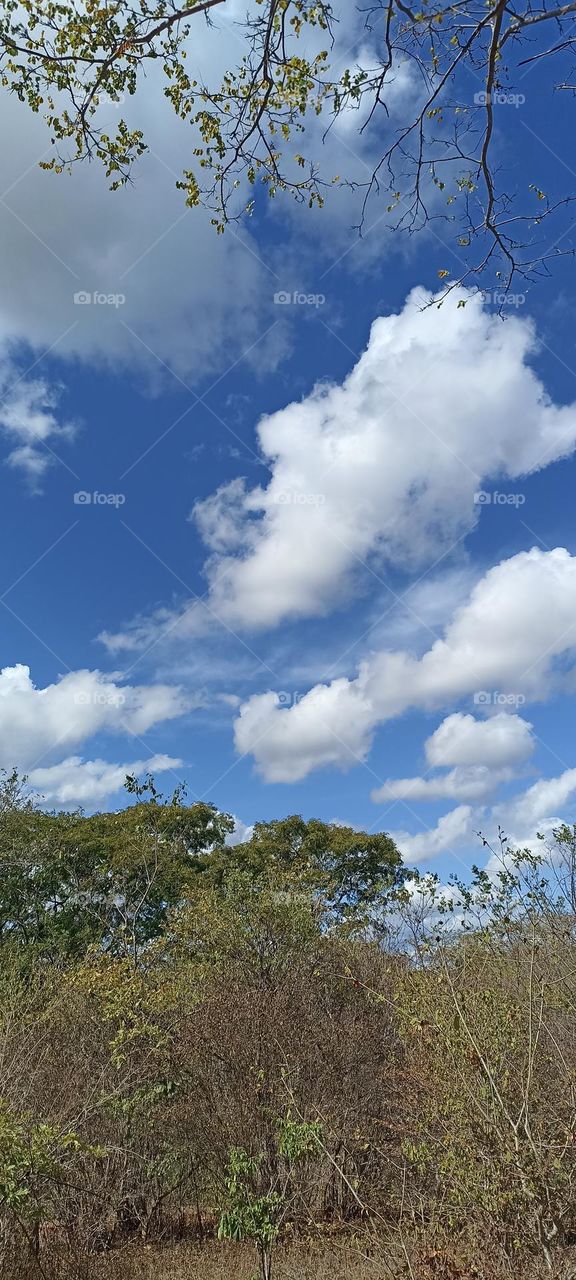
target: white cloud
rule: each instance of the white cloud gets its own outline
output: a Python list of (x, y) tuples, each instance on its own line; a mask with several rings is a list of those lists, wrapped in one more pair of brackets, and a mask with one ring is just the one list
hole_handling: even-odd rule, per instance
[(531, 735), (532, 726), (518, 715), (501, 712), (485, 720), (477, 720), (471, 714), (455, 713), (445, 719), (426, 742), (425, 751), (428, 762), (434, 766), (461, 765), (483, 765), (494, 768), (515, 764), (528, 759), (534, 748), (534, 741)]
[[(50, 135), (40, 113), (35, 115), (13, 95), (4, 95), (1, 140), (0, 235), (4, 246), (0, 334), (61, 356), (133, 366), (159, 378), (167, 377), (162, 360), (186, 381), (220, 374), (245, 352), (258, 370), (273, 367), (287, 345), (286, 329), (304, 319), (301, 308), (284, 309), (273, 306), (274, 291), (307, 286), (318, 267), (318, 247), (337, 258), (345, 246), (364, 245), (350, 225), (357, 219), (358, 199), (347, 187), (333, 187), (321, 216), (289, 199), (274, 201), (269, 216), (284, 223), (282, 251), (264, 250), (253, 234), (248, 217), (217, 237), (209, 210), (188, 210), (176, 183), (193, 162), (197, 136), (190, 124), (177, 118), (164, 93), (166, 81), (160, 66), (149, 64), (135, 94), (119, 104), (101, 104), (96, 123), (112, 132), (121, 118), (143, 131), (150, 152), (135, 166), (132, 184), (113, 194), (100, 164), (79, 164), (58, 177), (38, 168), (49, 152)], [(191, 71), (213, 83), (242, 59), (244, 41), (237, 25), (245, 19), (245, 3), (227, 0), (207, 25), (201, 14), (192, 24), (188, 52)], [(314, 156), (321, 150), (324, 173), (330, 179), (344, 164), (348, 175), (360, 182), (375, 159), (377, 141), (358, 136), (359, 112), (345, 112), (322, 146), (327, 121), (310, 116), (305, 144)], [(347, 58), (375, 61), (365, 44), (364, 17), (345, 5), (336, 28), (339, 49)], [(408, 62), (391, 75), (387, 93), (388, 108), (394, 111), (415, 87)], [(121, 297), (120, 303), (75, 305), (74, 293)], [(326, 43), (323, 33), (305, 34), (303, 44)], [(340, 66), (338, 49), (332, 50), (332, 66)], [(238, 209), (249, 191), (238, 193)], [(350, 131), (356, 134), (352, 149), (347, 140)]]
[(513, 777), (513, 771), (509, 769), (492, 769), (482, 765), (465, 767), (456, 767), (444, 774), (431, 777), (411, 777), (400, 779), (389, 779), (380, 787), (374, 790), (371, 795), (372, 800), (379, 803), (391, 800), (404, 800), (412, 802), (427, 801), (445, 798), (474, 802), (482, 801), (492, 794), (497, 786)]
[(34, 790), (39, 792), (44, 802), (67, 806), (79, 806), (92, 805), (121, 790), (127, 774), (138, 775), (145, 773), (155, 774), (178, 769), (183, 762), (179, 759), (159, 754), (144, 760), (136, 760), (123, 764), (112, 764), (100, 759), (84, 760), (78, 756), (70, 756), (58, 764), (49, 767), (32, 769), (28, 776), (28, 781)]
[[(473, 500), (489, 477), (518, 478), (570, 453), (576, 441), (576, 406), (555, 407), (527, 361), (536, 345), (530, 320), (511, 317), (506, 323), (484, 309), (481, 296), (455, 290), (439, 313), (430, 295), (417, 288), (399, 313), (375, 321), (366, 350), (342, 385), (317, 386), (308, 396), (261, 420), (258, 429), (259, 448), (272, 473), (268, 487), (251, 488), (239, 477), (196, 505), (194, 515), (211, 554), (206, 566), (211, 613), (232, 627), (267, 628), (286, 619), (323, 614), (369, 581), (369, 565), (382, 574), (391, 563), (410, 569), (429, 563), (473, 528), (483, 508)], [(204, 606), (191, 607), (181, 621), (180, 634), (193, 633), (210, 623)], [(130, 647), (148, 637), (140, 621), (136, 641), (129, 631), (107, 639), (111, 647)]]
[[(0, 232), (4, 249), (0, 327), (3, 336), (29, 343), (36, 353), (50, 347), (53, 357), (70, 357), (146, 369), (154, 378), (168, 378), (162, 360), (186, 381), (222, 373), (280, 316), (272, 303), (273, 289), (281, 287), (272, 268), (265, 263), (247, 225), (218, 238), (207, 211), (186, 209), (184, 193), (176, 190), (176, 182), (191, 161), (195, 140), (191, 126), (178, 120), (164, 96), (161, 71), (151, 67), (136, 99), (100, 108), (100, 124), (114, 127), (122, 115), (144, 128), (151, 151), (137, 166), (132, 185), (113, 194), (100, 164), (77, 164), (71, 173), (57, 176), (40, 171), (38, 162), (45, 156), (49, 137), (43, 123), (12, 96), (3, 97), (4, 127), (0, 144), (1, 169)], [(237, 59), (238, 41), (230, 23), (209, 34), (200, 20), (196, 47), (209, 45), (214, 63)], [(264, 368), (274, 357), (273, 347), (264, 340), (256, 353)], [(75, 303), (73, 295), (85, 292), (92, 298), (88, 304)], [(120, 298), (119, 302), (94, 301), (94, 296)]]
[(154, 725), (181, 715), (188, 708), (188, 698), (179, 688), (163, 684), (144, 686), (123, 685), (112, 676), (97, 671), (79, 670), (62, 676), (57, 682), (40, 689), (34, 686), (27, 666), (20, 664), (0, 670), (0, 766), (34, 767), (43, 757), (78, 745), (98, 732), (105, 731), (139, 736)]
[(549, 779), (541, 779), (508, 803), (497, 807), (494, 812), (494, 817), (502, 825), (512, 844), (532, 844), (536, 838), (536, 832), (540, 830), (549, 831), (566, 819), (564, 808), (572, 799), (576, 790), (576, 768), (567, 769), (557, 777)]
[(348, 767), (365, 759), (370, 745), (373, 723), (373, 711), (369, 704), (348, 680), (340, 678), (329, 685), (318, 685), (290, 710), (279, 710), (277, 694), (270, 692), (254, 696), (242, 705), (235, 727), (235, 743), (239, 754), (252, 754), (263, 777), (269, 782), (293, 782), (305, 777), (313, 769), (324, 766)]
[(553, 778), (541, 779), (508, 800), (489, 809), (461, 805), (442, 816), (434, 827), (414, 835), (401, 830), (391, 832), (405, 860), (413, 863), (432, 859), (441, 852), (452, 852), (459, 862), (466, 860), (480, 849), (478, 838), (480, 832), (490, 848), (486, 869), (489, 873), (501, 870), (503, 862), (498, 839), (499, 827), (507, 837), (509, 849), (520, 850), (527, 847), (537, 854), (542, 853), (542, 844), (538, 836), (551, 837), (553, 831), (564, 822), (573, 822), (576, 816), (576, 769), (572, 768)]
[(254, 831), (254, 824), (248, 824), (238, 817), (234, 817), (235, 824), (233, 832), (226, 836), (225, 844), (229, 846), (233, 846), (250, 840)]
[(379, 788), (372, 792), (372, 799), (376, 802), (401, 799), (416, 801), (446, 798), (477, 802), (484, 800), (503, 782), (513, 778), (515, 766), (527, 760), (534, 748), (534, 740), (531, 735), (532, 726), (517, 715), (499, 713), (486, 720), (477, 720), (471, 715), (455, 713), (446, 718), (425, 742), (425, 753), (429, 766), (455, 766), (444, 774), (388, 780)]
[[(303, 268), (302, 218), (310, 234), (314, 226), (326, 250), (334, 237), (358, 240), (349, 188), (334, 189), (320, 218), (288, 198), (276, 201), (270, 216), (293, 222), (293, 232), (282, 249), (282, 270), (288, 265), (289, 281), (276, 273), (273, 253), (263, 253), (247, 219), (217, 237), (209, 211), (186, 209), (184, 193), (175, 189), (183, 171), (193, 165), (197, 135), (190, 123), (178, 119), (164, 92), (167, 83), (160, 66), (149, 63), (135, 95), (100, 107), (96, 123), (112, 132), (122, 116), (130, 128), (141, 128), (151, 151), (135, 166), (132, 184), (113, 194), (100, 164), (80, 164), (58, 177), (38, 169), (49, 150), (50, 134), (43, 121), (12, 95), (4, 95), (1, 155), (0, 232), (4, 249), (0, 324), (35, 347), (56, 344), (55, 353), (141, 365), (145, 361), (161, 375), (152, 351), (186, 378), (203, 377), (232, 363), (280, 316), (271, 301), (275, 290), (304, 284), (310, 263)], [(187, 53), (191, 74), (217, 84), (224, 70), (238, 66), (246, 47), (238, 24), (253, 5), (228, 1), (213, 12), (210, 26), (200, 14), (192, 23)], [(324, 173), (330, 178), (346, 164), (346, 173), (360, 181), (366, 175), (366, 159), (371, 159), (368, 135), (355, 138), (352, 149), (338, 139), (349, 134), (345, 116), (321, 147), (327, 121), (312, 116), (307, 146), (313, 156), (322, 150)], [(339, 47), (349, 57), (375, 60), (369, 49), (362, 48), (363, 17), (345, 5), (336, 28)], [(121, 306), (94, 305), (74, 306), (73, 294), (82, 291), (123, 295)], [(409, 64), (396, 70), (389, 92), (389, 106), (401, 102), (408, 92)], [(259, 343), (256, 358), (260, 369), (276, 357), (277, 328), (270, 343)], [(357, 111), (347, 115), (356, 135), (360, 121)], [(310, 35), (325, 46), (325, 34)]]
[[(547, 553), (535, 548), (499, 563), (478, 582), (466, 604), (457, 609), (442, 638), (436, 641), (420, 659), (405, 651), (379, 651), (361, 663), (357, 676), (317, 685), (289, 710), (280, 708), (273, 693), (253, 696), (242, 706), (236, 724), (236, 746), (240, 752), (253, 754), (261, 772), (270, 781), (296, 781), (318, 766), (333, 765), (346, 768), (367, 756), (376, 726), (401, 714), (410, 707), (430, 708), (447, 706), (480, 690), (483, 697), (506, 697), (529, 700), (545, 698), (560, 677), (555, 671), (555, 659), (572, 653), (576, 645), (576, 559), (561, 547)], [(525, 743), (526, 730), (516, 726), (512, 731)], [(442, 738), (431, 748), (433, 752), (441, 751)], [(493, 754), (497, 752), (498, 733), (492, 741)]]
[(207, 570), (212, 584), (211, 603), (217, 614), (236, 625), (270, 626), (289, 616), (319, 614), (335, 603), (361, 561), (376, 553), (378, 559), (411, 565), (424, 564), (473, 526), (480, 511), (473, 498), (488, 475), (520, 476), (570, 452), (576, 440), (576, 407), (555, 408), (526, 360), (535, 345), (531, 323), (513, 318), (505, 324), (484, 310), (480, 298), (455, 293), (439, 315), (436, 308), (421, 309), (431, 296), (416, 290), (401, 313), (375, 321), (366, 352), (341, 387), (318, 387), (302, 403), (294, 403), (260, 422), (258, 434), (263, 454), (273, 468), (269, 487), (249, 490), (236, 480), (196, 507), (200, 530), (213, 555)]
[[(287, 317), (273, 303), (273, 293), (282, 283), (253, 238), (249, 221), (217, 237), (208, 211), (187, 209), (176, 182), (191, 162), (195, 139), (190, 125), (178, 119), (163, 94), (164, 82), (160, 69), (150, 66), (135, 98), (100, 107), (99, 124), (114, 128), (121, 116), (143, 128), (151, 150), (135, 168), (133, 184), (113, 194), (100, 164), (79, 164), (60, 177), (41, 171), (38, 163), (46, 157), (50, 137), (42, 120), (11, 95), (4, 95), (1, 139), (0, 235), (3, 247), (2, 294), (0, 300), (0, 426), (8, 433), (8, 464), (24, 470), (34, 490), (72, 429), (57, 409), (59, 391), (44, 361), (82, 360), (134, 371), (140, 392), (168, 388), (182, 392), (185, 386), (221, 376), (242, 357), (260, 372), (275, 366), (288, 341)], [(193, 60), (214, 71), (236, 62), (241, 49), (234, 18), (235, 7), (227, 5), (213, 30), (199, 17), (193, 37)], [(133, 455), (126, 458), (126, 466), (138, 460), (142, 449), (135, 436)], [(158, 437), (171, 426), (170, 415), (159, 424)], [(84, 294), (91, 300), (80, 304), (74, 296)], [(35, 371), (29, 380), (22, 376), (27, 367)]]
[[(79, 164), (58, 177), (38, 168), (50, 151), (50, 134), (40, 114), (35, 115), (13, 95), (4, 95), (1, 158), (0, 233), (4, 249), (0, 333), (63, 356), (135, 366), (164, 379), (163, 361), (187, 381), (220, 374), (245, 352), (258, 371), (274, 366), (287, 344), (286, 330), (303, 319), (302, 308), (282, 309), (272, 305), (275, 290), (303, 288), (318, 268), (318, 245), (328, 255), (341, 256), (342, 244), (364, 246), (351, 225), (357, 220), (358, 200), (346, 186), (332, 188), (321, 216), (287, 198), (273, 202), (268, 216), (283, 223), (282, 250), (262, 249), (247, 217), (217, 236), (208, 210), (186, 208), (184, 193), (175, 189), (183, 171), (193, 165), (197, 135), (189, 122), (178, 119), (164, 92), (167, 83), (160, 65), (149, 63), (135, 93), (119, 104), (102, 103), (96, 123), (112, 133), (121, 117), (143, 132), (150, 151), (134, 168), (132, 184), (113, 194), (100, 164)], [(214, 84), (241, 60), (246, 45), (239, 27), (246, 15), (246, 0), (226, 0), (208, 25), (201, 14), (192, 22), (187, 53), (191, 74)], [(322, 145), (327, 121), (311, 116), (304, 145), (313, 156), (320, 152), (328, 180), (345, 164), (347, 175), (360, 182), (375, 159), (377, 141), (358, 136), (359, 112), (344, 113)], [(336, 27), (338, 47), (332, 50), (331, 65), (340, 66), (339, 54), (373, 63), (375, 55), (366, 46), (365, 19), (345, 5)], [(391, 75), (387, 96), (389, 110), (400, 106), (413, 86), (408, 62)], [(75, 292), (121, 296), (120, 304), (74, 305)], [(303, 48), (319, 40), (325, 46), (325, 35), (317, 31), (304, 34)], [(238, 210), (251, 190), (238, 191)], [(346, 140), (350, 131), (356, 134), (352, 148)]]
[(460, 805), (440, 818), (435, 827), (414, 835), (401, 831), (390, 832), (402, 856), (407, 863), (412, 864), (431, 859), (441, 853), (451, 852), (469, 842), (474, 830), (474, 812), (469, 805)]
[(44, 473), (55, 457), (54, 449), (72, 438), (74, 431), (74, 424), (61, 420), (57, 413), (62, 387), (50, 384), (44, 379), (29, 378), (19, 373), (14, 353), (9, 344), (0, 340), (0, 427), (5, 433), (11, 447), (5, 461), (12, 467), (22, 470), (33, 490), (38, 491)]

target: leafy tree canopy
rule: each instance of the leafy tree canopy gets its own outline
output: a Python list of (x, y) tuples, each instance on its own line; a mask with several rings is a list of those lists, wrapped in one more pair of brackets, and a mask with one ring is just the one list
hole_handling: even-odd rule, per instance
[(198, 855), (223, 839), (233, 830), (234, 820), (204, 802), (186, 806), (179, 791), (168, 802), (162, 802), (150, 779), (142, 787), (129, 778), (128, 788), (136, 797), (136, 803), (118, 811), (87, 816), (80, 812), (46, 813), (37, 808), (14, 773), (0, 786), (0, 941), (32, 943), (50, 953), (81, 954), (91, 942), (98, 941), (119, 950), (136, 949), (157, 935), (169, 909), (180, 901), (199, 870)]
[(231, 848), (217, 848), (202, 861), (217, 884), (224, 884), (232, 872), (243, 871), (258, 880), (271, 873), (290, 873), (302, 885), (316, 890), (323, 895), (330, 909), (343, 917), (397, 888), (404, 878), (400, 855), (391, 837), (385, 833), (367, 833), (333, 823), (325, 823), (316, 819), (306, 821), (297, 814), (284, 819), (256, 823), (250, 839)]
[(25, 782), (15, 772), (0, 782), (0, 943), (24, 943), (50, 956), (81, 956), (93, 942), (114, 953), (135, 959), (143, 947), (161, 934), (170, 913), (187, 902), (198, 905), (199, 888), (220, 896), (216, 909), (226, 921), (226, 895), (250, 895), (252, 886), (265, 888), (275, 911), (283, 911), (276, 891), (290, 899), (300, 891), (320, 897), (328, 917), (344, 920), (399, 886), (404, 878), (400, 856), (391, 838), (384, 833), (371, 834), (296, 816), (256, 825), (251, 839), (231, 847), (224, 842), (234, 829), (234, 818), (203, 802), (186, 805), (181, 789), (164, 801), (150, 777), (141, 784), (129, 776), (126, 787), (136, 801), (122, 810), (86, 815), (82, 812), (43, 812), (26, 789)]

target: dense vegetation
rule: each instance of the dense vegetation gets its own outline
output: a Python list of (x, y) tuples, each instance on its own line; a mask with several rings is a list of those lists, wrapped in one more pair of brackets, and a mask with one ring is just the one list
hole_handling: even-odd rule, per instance
[(6, 1279), (128, 1276), (327, 1275), (327, 1270), (288, 1270), (290, 1250), (341, 1249), (330, 1275), (432, 1277), (573, 1274), (576, 1236), (576, 1061), (575, 830), (563, 827), (542, 859), (509, 853), (505, 840), (494, 855), (495, 872), (443, 891), (433, 881), (408, 879), (391, 838), (295, 818), (257, 825), (250, 841), (227, 846), (232, 820), (205, 804), (187, 806), (181, 793), (164, 802), (150, 782), (128, 781), (134, 802), (122, 811), (91, 816), (43, 813), (14, 775), (1, 786), (0, 803), (0, 1271)]

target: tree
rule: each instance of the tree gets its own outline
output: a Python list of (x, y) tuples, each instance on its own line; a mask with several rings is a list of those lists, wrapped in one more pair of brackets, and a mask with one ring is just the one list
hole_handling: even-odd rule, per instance
[(227, 1206), (221, 1214), (218, 1231), (219, 1239), (252, 1240), (258, 1252), (261, 1280), (271, 1280), (273, 1247), (282, 1223), (291, 1208), (291, 1183), (294, 1166), (319, 1152), (320, 1127), (318, 1123), (295, 1120), (289, 1114), (277, 1121), (276, 1166), (273, 1178), (262, 1178), (261, 1168), (264, 1161), (264, 1153), (253, 1156), (242, 1149), (234, 1149), (230, 1153), (225, 1183)]
[(382, 907), (387, 894), (396, 891), (405, 876), (400, 855), (391, 837), (385, 833), (367, 833), (333, 823), (325, 823), (316, 819), (306, 821), (298, 814), (283, 819), (256, 823), (250, 840), (231, 847), (218, 847), (198, 860), (215, 883), (221, 885), (239, 871), (264, 882), (272, 875), (289, 875), (303, 889), (314, 889), (322, 898), (328, 913), (340, 920), (352, 917), (357, 921), (362, 910), (377, 900)]
[(224, 840), (234, 827), (233, 819), (205, 802), (186, 806), (180, 791), (164, 802), (149, 778), (142, 784), (129, 777), (128, 790), (136, 796), (136, 803), (122, 810), (86, 816), (81, 812), (45, 813), (38, 808), (14, 775), (9, 776), (0, 790), (0, 942), (29, 944), (53, 957), (82, 955), (91, 942), (103, 943), (108, 949), (136, 960), (141, 948), (158, 935), (170, 909), (178, 904), (199, 872), (198, 856)]
[(363, 910), (397, 889), (404, 877), (400, 854), (386, 833), (362, 833), (349, 828), (294, 816), (256, 825), (250, 840), (231, 847), (224, 843), (235, 827), (232, 817), (203, 802), (186, 805), (180, 789), (164, 800), (149, 777), (142, 783), (129, 776), (126, 784), (136, 803), (118, 811), (92, 814), (42, 811), (15, 772), (0, 783), (0, 943), (25, 943), (53, 958), (81, 956), (93, 942), (136, 963), (142, 949), (161, 934), (172, 910), (194, 897), (199, 885), (236, 891), (241, 880), (287, 894), (315, 892), (326, 922), (350, 919), (357, 925)]
[[(342, 50), (338, 43), (338, 11), (331, 0), (255, 0), (240, 28), (244, 49), (237, 65), (226, 70), (221, 82), (203, 78), (193, 39), (199, 35), (199, 22), (215, 24), (227, 0), (200, 0), (182, 5), (173, 0), (86, 0), (82, 8), (67, 0), (1, 0), (0, 61), (3, 86), (46, 118), (54, 152), (42, 165), (58, 172), (77, 159), (98, 157), (115, 188), (128, 181), (133, 163), (147, 149), (142, 130), (121, 119), (112, 135), (101, 126), (100, 106), (133, 98), (151, 63), (161, 63), (166, 79), (164, 92), (178, 116), (191, 123), (193, 160), (180, 181), (189, 205), (207, 204), (218, 232), (231, 220), (253, 210), (258, 186), (271, 196), (283, 191), (311, 205), (322, 205), (329, 185), (342, 182), (359, 190), (361, 228), (371, 199), (381, 192), (392, 227), (412, 233), (437, 220), (450, 233), (459, 258), (458, 280), (476, 281), (487, 272), (504, 292), (517, 273), (531, 279), (556, 256), (574, 252), (569, 205), (575, 197), (569, 188), (548, 197), (536, 170), (511, 178), (513, 112), (500, 110), (502, 105), (521, 105), (525, 95), (514, 90), (526, 69), (535, 69), (540, 103), (556, 89), (572, 94), (576, 0), (559, 5), (553, 0), (423, 0), (419, 8), (403, 0), (376, 0), (360, 9), (352, 49)], [(378, 154), (364, 181), (321, 171), (319, 131), (308, 127), (320, 115), (326, 135), (340, 116), (357, 113), (358, 131)], [(546, 246), (541, 240), (543, 224), (550, 222), (562, 244)], [(395, 102), (398, 76), (409, 86), (400, 110)]]

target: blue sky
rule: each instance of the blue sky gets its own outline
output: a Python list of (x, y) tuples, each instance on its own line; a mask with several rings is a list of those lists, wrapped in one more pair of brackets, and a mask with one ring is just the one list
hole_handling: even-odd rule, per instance
[[(503, 321), (491, 301), (456, 292), (439, 309), (425, 306), (442, 269), (460, 270), (444, 224), (407, 242), (391, 234), (377, 205), (359, 243), (351, 193), (335, 191), (322, 214), (276, 205), (217, 239), (202, 211), (185, 211), (172, 176), (186, 160), (187, 135), (166, 110), (154, 111), (153, 84), (140, 104), (152, 131), (152, 148), (130, 189), (113, 195), (95, 167), (56, 180), (35, 166), (45, 143), (41, 126), (10, 101), (3, 150), (2, 230), (7, 256), (0, 311), (2, 588), (1, 766), (25, 768), (49, 805), (119, 806), (126, 768), (152, 768), (166, 791), (183, 779), (190, 799), (207, 798), (245, 824), (294, 812), (395, 834), (408, 861), (449, 875), (482, 855), (474, 832), (494, 835), (499, 822), (521, 843), (575, 815), (576, 775), (571, 727), (576, 637), (576, 570), (573, 505), (576, 410), (573, 261), (567, 257), (533, 287), (517, 281)], [(531, 178), (558, 194), (567, 184), (563, 110), (543, 97), (536, 70), (525, 83), (525, 104), (512, 108), (506, 159), (515, 184)], [(335, 133), (330, 161), (366, 163), (353, 136)]]

